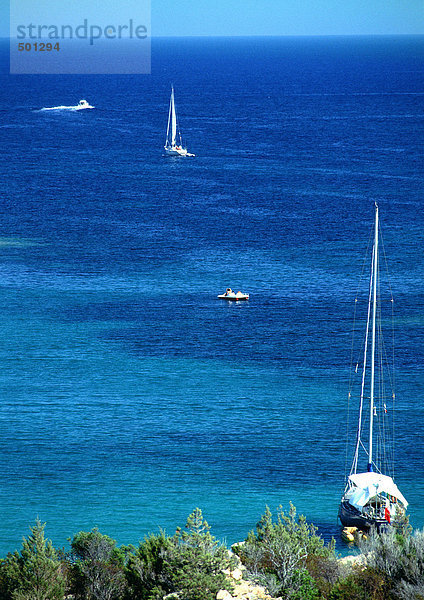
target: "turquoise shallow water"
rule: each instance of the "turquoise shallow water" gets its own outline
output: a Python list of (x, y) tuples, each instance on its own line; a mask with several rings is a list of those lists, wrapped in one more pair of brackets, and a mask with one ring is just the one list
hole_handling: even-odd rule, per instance
[[(160, 526), (171, 533), (196, 506), (201, 507), (215, 534), (230, 543), (244, 538), (266, 508), (293, 503), (328, 536), (338, 534), (336, 515), (345, 472), (345, 413), (354, 297), (373, 220), (373, 202), (379, 201), (396, 310), (397, 382), (397, 482), (411, 504), (411, 521), (416, 528), (424, 525), (423, 443), (423, 315), (422, 104), (423, 90), (421, 38), (338, 39), (216, 40), (157, 41), (153, 46), (153, 75), (140, 77), (2, 76), (0, 138), (8, 152), (0, 156), (2, 180), (0, 259), (1, 362), (0, 389), (1, 506), (0, 553), (15, 549), (37, 515), (47, 522), (47, 534), (60, 546), (77, 531), (96, 526), (122, 543), (134, 543)], [(177, 107), (189, 149), (198, 154), (193, 161), (168, 160), (161, 156), (171, 75), (176, 89)], [(81, 113), (49, 114), (37, 112), (40, 107), (74, 103), (85, 96), (97, 109)], [(228, 285), (252, 293), (249, 303), (231, 306), (215, 298)]]

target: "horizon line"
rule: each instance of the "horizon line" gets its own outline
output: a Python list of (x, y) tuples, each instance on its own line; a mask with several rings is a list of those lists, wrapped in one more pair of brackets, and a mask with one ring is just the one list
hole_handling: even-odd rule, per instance
[[(205, 39), (208, 38), (221, 39), (244, 38), (299, 38), (346, 37), (424, 37), (424, 33), (337, 33), (315, 34), (312, 33), (308, 34), (241, 34), (221, 35), (207, 34), (173, 35), (151, 35), (146, 37), (149, 39), (176, 39), (199, 38)], [(0, 40), (14, 40), (18, 38), (7, 35), (0, 35)], [(131, 39), (122, 37), (121, 39)]]

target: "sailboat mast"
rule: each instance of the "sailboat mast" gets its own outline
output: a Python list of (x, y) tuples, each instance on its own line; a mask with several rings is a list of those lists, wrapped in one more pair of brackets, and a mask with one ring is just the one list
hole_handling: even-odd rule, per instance
[(374, 406), (374, 391), (375, 369), (375, 353), (376, 331), (377, 294), (377, 283), (378, 261), (378, 206), (376, 203), (375, 218), (375, 232), (373, 254), (373, 301), (372, 324), (372, 336), (371, 359), (371, 373), (370, 396), (370, 422), (368, 467), (366, 468), (369, 472), (373, 471), (372, 460), (373, 462), (373, 428)]

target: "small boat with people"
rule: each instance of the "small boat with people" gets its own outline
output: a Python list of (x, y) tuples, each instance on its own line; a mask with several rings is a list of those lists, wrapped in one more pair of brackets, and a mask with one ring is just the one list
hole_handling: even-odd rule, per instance
[(174, 88), (172, 87), (169, 107), (166, 139), (164, 147), (165, 153), (170, 156), (193, 157), (196, 155), (188, 152), (187, 149), (183, 147), (181, 134), (178, 127), (176, 113), (174, 95)]
[(76, 110), (88, 109), (92, 109), (95, 107), (91, 105), (90, 105), (87, 100), (83, 99), (81, 99), (76, 107)]
[(221, 299), (232, 301), (236, 301), (249, 300), (249, 294), (243, 293), (241, 291), (235, 292), (230, 288), (227, 288), (225, 292), (223, 294), (219, 294), (217, 297)]
[(47, 107), (40, 109), (43, 111), (77, 111), (87, 109), (94, 109), (95, 107), (89, 104), (87, 100), (83, 99), (81, 99), (78, 103), (77, 105), (67, 106), (69, 105), (62, 105), (51, 107)]
[[(388, 302), (383, 294), (382, 285), (383, 278), (380, 273), (379, 244), (380, 231), (378, 207), (376, 203), (375, 208), (374, 241), (372, 251), (369, 285), (366, 292), (367, 298), (364, 308), (364, 324), (365, 333), (361, 340), (360, 358), (352, 364), (351, 388), (348, 395), (348, 406), (356, 393), (358, 401), (358, 416), (355, 446), (352, 463), (340, 504), (338, 515), (343, 527), (353, 527), (366, 531), (373, 527), (379, 530), (384, 530), (404, 519), (408, 503), (394, 481), (394, 451), (393, 440), (389, 439), (394, 427), (393, 419), (395, 392), (391, 389), (394, 380), (393, 367), (388, 360), (390, 353), (388, 336), (383, 336), (383, 327), (388, 320), (382, 312), (384, 306), (393, 307), (393, 300), (388, 293)], [(367, 469), (359, 468), (362, 460)]]

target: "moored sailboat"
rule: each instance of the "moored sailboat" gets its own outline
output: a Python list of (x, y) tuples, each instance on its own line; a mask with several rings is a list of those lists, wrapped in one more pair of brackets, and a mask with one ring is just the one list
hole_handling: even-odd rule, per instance
[[(387, 416), (387, 405), (388, 397), (386, 385), (383, 380), (384, 369), (383, 364), (386, 354), (381, 327), (381, 301), (379, 291), (379, 211), (376, 203), (375, 213), (374, 240), (372, 254), (367, 317), (363, 354), (363, 360), (360, 386), (358, 422), (354, 455), (350, 471), (339, 509), (339, 517), (343, 526), (367, 529), (374, 526), (378, 529), (384, 528), (402, 518), (405, 513), (408, 503), (395, 483), (393, 477), (393, 466), (390, 462), (386, 444), (386, 427), (384, 421)], [(367, 471), (360, 471), (358, 463), (363, 456), (367, 461)], [(365, 425), (365, 416), (369, 420), (367, 429)], [(394, 399), (394, 391), (390, 397)], [(359, 364), (355, 370), (357, 374)]]
[(181, 134), (179, 130), (177, 132), (177, 121), (174, 94), (174, 89), (172, 86), (169, 108), (167, 130), (164, 148), (167, 155), (176, 156), (186, 156), (191, 157), (195, 155), (188, 152), (186, 148), (183, 147), (182, 142)]

